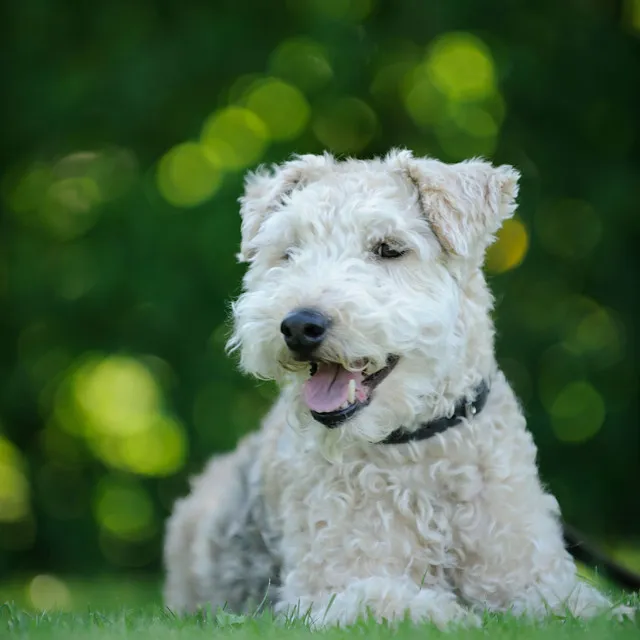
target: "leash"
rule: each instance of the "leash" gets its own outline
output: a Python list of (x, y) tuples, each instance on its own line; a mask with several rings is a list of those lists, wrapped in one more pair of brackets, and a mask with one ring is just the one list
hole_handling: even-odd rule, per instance
[(573, 527), (564, 522), (562, 522), (565, 543), (568, 550), (577, 561), (582, 562), (598, 569), (602, 570), (604, 576), (624, 589), (635, 591), (640, 590), (640, 575), (630, 570), (616, 562), (597, 548), (585, 542), (583, 534)]

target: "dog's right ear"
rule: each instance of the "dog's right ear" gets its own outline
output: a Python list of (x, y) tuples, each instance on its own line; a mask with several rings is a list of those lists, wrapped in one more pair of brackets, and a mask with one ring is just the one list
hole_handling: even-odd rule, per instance
[(254, 172), (248, 173), (245, 180), (244, 194), (240, 197), (241, 233), (241, 243), (240, 252), (237, 257), (240, 262), (250, 262), (256, 251), (254, 240), (263, 223), (269, 215), (285, 204), (293, 191), (308, 182), (334, 162), (333, 157), (328, 154), (321, 155), (308, 154), (296, 156), (291, 160), (279, 165), (273, 165), (269, 167), (260, 167)]

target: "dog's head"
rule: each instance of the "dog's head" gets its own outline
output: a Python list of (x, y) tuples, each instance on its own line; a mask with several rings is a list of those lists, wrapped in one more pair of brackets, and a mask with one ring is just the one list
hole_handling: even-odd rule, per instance
[(300, 156), (270, 171), (261, 170), (249, 176), (241, 202), (242, 236), (240, 259), (249, 263), (242, 294), (233, 306), (235, 330), (229, 347), (240, 349), (242, 368), (258, 377), (287, 381), (301, 424), (341, 428), (369, 441), (378, 441), (400, 426), (410, 427), (429, 415), (437, 403), (455, 402), (457, 393), (468, 390), (493, 362), (489, 295), (480, 271), (485, 250), (504, 219), (513, 214), (519, 174), (509, 166), (494, 167), (479, 159), (457, 164), (414, 158), (409, 151), (394, 151), (383, 159), (335, 161), (331, 156)]

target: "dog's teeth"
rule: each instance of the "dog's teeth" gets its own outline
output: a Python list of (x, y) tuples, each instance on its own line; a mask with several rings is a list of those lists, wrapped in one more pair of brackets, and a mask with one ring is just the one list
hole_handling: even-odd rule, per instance
[(352, 404), (355, 402), (356, 396), (355, 397), (356, 389), (356, 383), (355, 379), (351, 379), (349, 382), (348, 391), (348, 403)]
[(372, 375), (380, 371), (385, 367), (383, 366), (372, 365), (368, 366), (365, 374), (367, 377)]

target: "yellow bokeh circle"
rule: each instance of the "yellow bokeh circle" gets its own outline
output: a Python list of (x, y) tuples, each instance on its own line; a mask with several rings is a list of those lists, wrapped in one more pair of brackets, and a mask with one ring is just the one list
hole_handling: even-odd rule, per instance
[(550, 409), (552, 426), (557, 438), (562, 441), (574, 443), (586, 441), (598, 433), (604, 422), (606, 415), (606, 405), (600, 393), (589, 383), (581, 379), (570, 383), (558, 393)]
[(220, 186), (222, 174), (220, 168), (204, 147), (200, 143), (186, 142), (174, 147), (162, 157), (159, 163), (156, 177), (158, 190), (167, 202), (177, 207), (191, 207), (199, 205), (211, 198)]
[(527, 252), (529, 244), (529, 239), (527, 231), (523, 223), (517, 219), (511, 219), (506, 221), (498, 232), (496, 242), (488, 248), (486, 256), (485, 265), (486, 270), (491, 273), (502, 273), (513, 269), (521, 264)]
[(249, 93), (246, 99), (246, 106), (262, 120), (267, 127), (271, 139), (281, 141), (294, 139), (302, 133), (308, 122), (310, 114), (310, 108), (304, 95), (296, 88), (282, 81), (275, 79), (269, 79), (258, 83)]
[(488, 96), (495, 91), (495, 73), (493, 60), (489, 50), (482, 41), (469, 33), (459, 32), (451, 32), (443, 35), (432, 44), (428, 53), (427, 62), (428, 75), (434, 86), (450, 99), (455, 100), (477, 100)]
[(201, 142), (207, 156), (211, 158), (225, 170), (241, 170), (258, 162), (261, 158), (266, 148), (269, 138), (269, 129), (256, 113), (247, 108), (236, 106), (231, 106), (216, 112), (205, 122), (201, 136)]

